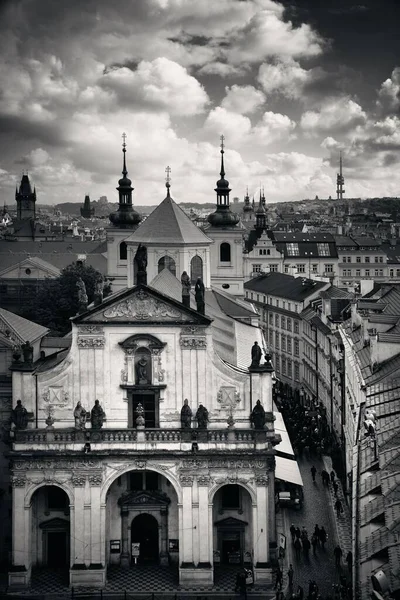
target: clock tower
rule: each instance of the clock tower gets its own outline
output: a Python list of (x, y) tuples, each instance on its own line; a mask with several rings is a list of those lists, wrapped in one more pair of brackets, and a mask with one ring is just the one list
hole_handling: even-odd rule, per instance
[(35, 220), (36, 212), (36, 192), (35, 187), (33, 191), (32, 190), (31, 184), (27, 174), (23, 174), (19, 188), (17, 187), (16, 191), (17, 213), (17, 220)]

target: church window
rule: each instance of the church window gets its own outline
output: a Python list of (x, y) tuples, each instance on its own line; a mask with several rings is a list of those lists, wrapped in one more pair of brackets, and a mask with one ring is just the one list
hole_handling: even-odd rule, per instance
[(253, 273), (260, 273), (261, 271), (261, 264), (254, 264), (252, 265)]
[(127, 258), (127, 246), (126, 242), (122, 241), (119, 247), (119, 256), (120, 260), (126, 260)]
[(195, 284), (198, 278), (204, 279), (203, 278), (203, 261), (201, 257), (197, 255), (191, 259), (191, 280), (192, 284)]
[(267, 249), (267, 253), (266, 251), (267, 255), (270, 255), (270, 249)]
[(170, 257), (166, 255), (166, 256), (162, 257), (158, 262), (158, 272), (159, 274), (162, 270), (167, 269), (175, 276), (176, 276), (176, 264), (173, 258)]
[(220, 262), (231, 262), (231, 247), (229, 243), (225, 242), (223, 242), (220, 246)]
[(223, 509), (240, 509), (240, 486), (236, 485), (227, 485), (222, 487), (221, 494), (221, 503)]

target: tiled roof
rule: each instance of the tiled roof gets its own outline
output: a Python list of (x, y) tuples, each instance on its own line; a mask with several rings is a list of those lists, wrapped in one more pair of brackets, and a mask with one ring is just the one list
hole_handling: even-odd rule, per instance
[(38, 373), (47, 371), (52, 369), (59, 364), (66, 358), (69, 353), (69, 348), (50, 355), (49, 357), (41, 359), (35, 364), (36, 369), (34, 370)]
[(385, 505), (383, 496), (378, 496), (373, 499), (365, 505), (361, 511), (361, 525), (364, 525), (377, 518), (382, 515), (385, 511)]
[(231, 296), (229, 298), (228, 294), (224, 293), (219, 290), (214, 289), (213, 292), (216, 299), (220, 307), (224, 313), (234, 318), (244, 318), (249, 319), (258, 317), (256, 313), (251, 309), (251, 305), (249, 303), (245, 303)]
[[(320, 233), (280, 232), (272, 232), (272, 239), (275, 239), (276, 249), (287, 257), (293, 260), (304, 258), (310, 259), (319, 257), (323, 257), (327, 259), (332, 258), (337, 258), (337, 251), (333, 236), (328, 233), (318, 232)], [(289, 251), (287, 244), (297, 244), (298, 254), (296, 255)], [(327, 255), (325, 248), (322, 250), (318, 244), (327, 244), (329, 253)]]
[(360, 496), (362, 497), (367, 495), (381, 486), (381, 472), (377, 471), (366, 477), (360, 484)]
[(307, 307), (307, 308), (303, 310), (300, 314), (301, 318), (308, 322), (322, 332), (326, 336), (331, 334), (331, 329), (326, 325), (322, 321), (318, 315), (311, 307)]
[(364, 542), (360, 544), (360, 550), (359, 550), (361, 562), (364, 562), (376, 554), (387, 548), (390, 543), (393, 543), (393, 539), (391, 534), (385, 526), (383, 526), (371, 533)]
[(290, 232), (274, 232), (273, 235), (274, 239), (278, 242), (306, 242), (327, 243), (334, 242), (334, 237), (329, 233), (318, 232), (314, 233)]
[(70, 347), (72, 342), (72, 338), (70, 337), (59, 337), (47, 336), (42, 339), (41, 344), (41, 348), (53, 348), (57, 347), (62, 348), (68, 348)]
[(171, 197), (167, 196), (161, 203), (139, 226), (126, 240), (131, 242), (162, 245), (169, 244), (187, 244), (191, 245), (202, 244), (211, 244), (212, 240), (204, 234), (202, 230), (196, 226), (178, 205), (174, 201)]
[(0, 318), (9, 329), (19, 338), (21, 342), (29, 341), (31, 343), (46, 335), (49, 329), (9, 311), (0, 307)]
[(335, 286), (331, 285), (328, 289), (321, 292), (320, 296), (324, 299), (351, 299), (354, 297), (354, 293), (348, 291), (344, 289), (339, 288)]
[(269, 294), (290, 300), (301, 302), (305, 300), (312, 294), (319, 290), (327, 288), (329, 284), (300, 277), (296, 277), (276, 272), (272, 272), (252, 279), (244, 283), (244, 287), (246, 290), (258, 292), (265, 295)]

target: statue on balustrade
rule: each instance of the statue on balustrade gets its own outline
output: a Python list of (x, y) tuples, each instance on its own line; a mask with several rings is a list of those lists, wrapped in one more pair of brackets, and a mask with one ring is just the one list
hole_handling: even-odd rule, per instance
[(140, 385), (144, 385), (149, 383), (148, 372), (148, 363), (147, 359), (143, 356), (141, 356), (136, 366), (136, 373), (137, 377), (136, 379), (136, 383)]
[(208, 410), (201, 404), (200, 404), (197, 410), (196, 415), (196, 419), (198, 423), (198, 428), (201, 429), (205, 429), (207, 428), (208, 418)]
[(265, 424), (266, 418), (265, 411), (262, 405), (261, 404), (260, 400), (257, 400), (256, 405), (255, 405), (251, 414), (251, 418), (250, 419), (253, 424), (255, 429), (263, 429)]
[(17, 430), (23, 430), (27, 428), (28, 420), (28, 413), (24, 406), (22, 405), (21, 400), (17, 400), (17, 404), (15, 408), (11, 411), (11, 420)]
[(143, 428), (145, 425), (145, 419), (144, 417), (145, 413), (143, 405), (140, 403), (138, 403), (135, 410), (136, 416), (137, 414), (136, 423), (137, 427), (139, 427)]
[(79, 400), (74, 410), (75, 428), (83, 430), (85, 429), (85, 427), (87, 419), (87, 412), (82, 406), (80, 401)]
[(199, 277), (196, 282), (195, 287), (195, 298), (197, 306), (197, 312), (204, 315), (205, 313), (205, 287), (203, 283), (201, 278)]
[(252, 345), (251, 354), (251, 358), (252, 362), (251, 363), (251, 367), (258, 367), (260, 366), (260, 362), (262, 355), (262, 351), (257, 341), (255, 341), (253, 347)]
[(190, 297), (191, 283), (190, 278), (186, 271), (183, 271), (182, 276), (181, 274), (182, 296), (182, 304), (187, 307), (190, 308)]
[(188, 403), (188, 399), (185, 399), (181, 411), (181, 427), (187, 429), (187, 428), (191, 428), (192, 412), (192, 411)]
[(28, 340), (24, 343), (26, 344), (22, 344), (21, 347), (23, 354), (23, 359), (24, 363), (32, 365), (33, 361), (33, 347)]
[(146, 246), (145, 246), (140, 243), (138, 247), (134, 259), (135, 264), (136, 262), (136, 281), (137, 285), (142, 284), (147, 284), (147, 250)]
[(76, 282), (77, 293), (78, 305), (78, 314), (79, 314), (86, 311), (87, 310), (88, 302), (88, 296), (87, 296), (85, 283), (81, 277), (79, 277)]
[(95, 400), (95, 404), (93, 407), (91, 411), (91, 418), (90, 416), (92, 429), (101, 429), (103, 425), (106, 416), (104, 411), (101, 406), (98, 399)]

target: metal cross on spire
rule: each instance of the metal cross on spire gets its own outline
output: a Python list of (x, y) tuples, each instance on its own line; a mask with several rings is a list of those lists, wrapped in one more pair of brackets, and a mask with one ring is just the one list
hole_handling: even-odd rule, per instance
[(123, 148), (126, 148), (126, 141), (127, 135), (125, 132), (122, 134), (123, 144)]
[(224, 152), (224, 144), (225, 136), (223, 135), (220, 136), (221, 144), (221, 152)]
[(171, 171), (171, 167), (169, 166), (167, 166), (165, 170), (166, 174), (167, 174), (166, 177), (166, 182), (169, 186), (171, 180), (170, 175)]

